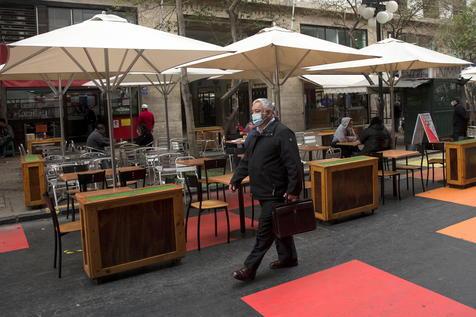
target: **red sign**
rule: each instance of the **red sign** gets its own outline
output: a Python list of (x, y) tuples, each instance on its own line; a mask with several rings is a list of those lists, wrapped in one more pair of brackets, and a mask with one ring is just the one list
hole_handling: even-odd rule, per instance
[(424, 134), (426, 135), (429, 143), (439, 143), (439, 138), (436, 129), (431, 117), (430, 113), (422, 113), (418, 115), (412, 139), (412, 144), (418, 144), (422, 143)]

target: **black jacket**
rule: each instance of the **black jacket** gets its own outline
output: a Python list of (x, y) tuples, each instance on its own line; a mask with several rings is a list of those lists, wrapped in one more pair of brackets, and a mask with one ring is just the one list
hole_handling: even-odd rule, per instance
[(468, 117), (467, 112), (463, 105), (459, 104), (454, 107), (453, 122), (453, 134), (455, 135), (462, 136), (466, 135), (467, 124), (468, 122)]
[(144, 146), (148, 145), (153, 142), (153, 137), (151, 133), (146, 133), (139, 136), (135, 139), (135, 143), (140, 146)]
[(383, 124), (374, 124), (363, 130), (360, 136), (360, 141), (364, 146), (361, 152), (364, 154), (373, 153), (384, 150), (388, 149), (390, 144), (390, 136), (388, 132)]
[(247, 148), (244, 157), (237, 168), (231, 181), (232, 184), (237, 185), (247, 176), (250, 176), (250, 182), (251, 190), (255, 198), (259, 200), (268, 200), (281, 199), (285, 193), (299, 195), (302, 189), (303, 170), (295, 135), (292, 131), (281, 123), (276, 118), (261, 134), (257, 133), (253, 135)]

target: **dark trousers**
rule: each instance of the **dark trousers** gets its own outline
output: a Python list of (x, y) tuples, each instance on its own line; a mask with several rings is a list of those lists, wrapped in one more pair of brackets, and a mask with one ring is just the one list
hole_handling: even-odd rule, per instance
[(297, 259), (297, 255), (293, 238), (292, 236), (281, 239), (276, 238), (273, 231), (272, 216), (272, 212), (273, 204), (279, 203), (283, 201), (260, 200), (261, 210), (261, 215), (259, 219), (259, 223), (254, 247), (250, 254), (245, 261), (244, 264), (247, 268), (256, 269), (258, 268), (265, 254), (275, 241), (279, 261), (285, 261)]

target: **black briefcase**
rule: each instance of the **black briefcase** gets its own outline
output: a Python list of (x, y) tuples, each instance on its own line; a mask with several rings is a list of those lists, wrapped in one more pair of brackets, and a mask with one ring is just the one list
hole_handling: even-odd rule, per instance
[(275, 206), (272, 214), (273, 220), (273, 229), (277, 238), (282, 238), (305, 232), (311, 231), (316, 229), (316, 223), (313, 204), (312, 200), (308, 199), (309, 200), (300, 200), (293, 202), (288, 202), (281, 204)]

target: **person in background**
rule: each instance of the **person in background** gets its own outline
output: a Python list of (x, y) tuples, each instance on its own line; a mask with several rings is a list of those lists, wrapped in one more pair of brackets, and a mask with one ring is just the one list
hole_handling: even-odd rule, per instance
[(402, 112), (402, 108), (400, 102), (401, 101), (396, 101), (395, 105), (394, 106), (394, 119), (395, 131), (398, 133), (400, 126), (400, 120)]
[(139, 126), (141, 125), (145, 125), (149, 132), (152, 133), (154, 127), (155, 121), (155, 119), (153, 113), (148, 110), (148, 105), (146, 104), (142, 104), (141, 109), (141, 113), (139, 114), (138, 121)]
[(348, 157), (355, 153), (359, 152), (358, 146), (344, 146), (336, 144), (342, 142), (352, 142), (358, 139), (353, 129), (353, 125), (352, 118), (348, 117), (343, 117), (340, 124), (336, 130), (334, 134), (333, 139), (331, 145), (333, 147), (341, 148), (343, 157)]
[(460, 103), (459, 99), (454, 99), (451, 103), (451, 104), (454, 108), (453, 119), (453, 140), (456, 141), (460, 139), (462, 137), (466, 137), (468, 121), (469, 121), (468, 115), (466, 110), (464, 106)]
[(140, 124), (137, 130), (138, 136), (135, 140), (135, 143), (140, 146), (146, 146), (150, 145), (153, 141), (153, 136), (144, 124)]
[(104, 125), (100, 123), (96, 125), (96, 129), (88, 136), (86, 144), (89, 147), (93, 148), (97, 150), (103, 151), (105, 147), (109, 145), (110, 143), (109, 139), (106, 136), (106, 129)]
[(390, 135), (384, 125), (382, 120), (378, 117), (372, 118), (368, 127), (363, 130), (360, 136), (360, 141), (364, 146), (361, 152), (363, 154), (375, 153), (376, 152), (388, 149), (390, 144)]
[(254, 199), (260, 200), (261, 212), (254, 248), (246, 259), (243, 267), (232, 274), (234, 278), (241, 281), (249, 281), (254, 279), (257, 270), (265, 254), (275, 241), (278, 253), (278, 260), (271, 263), (270, 269), (281, 269), (298, 265), (297, 253), (292, 236), (284, 238), (277, 239), (273, 231), (272, 212), (275, 204), (282, 203), (286, 200), (293, 201), (297, 200), (302, 189), (303, 177), (302, 165), (294, 132), (280, 122), (275, 116), (273, 103), (265, 98), (259, 98), (252, 103), (252, 120), (256, 130), (256, 134), (252, 136), (244, 157), (237, 168), (230, 182), (230, 188), (233, 192), (239, 187), (241, 182), (246, 176), (250, 176), (250, 186)]
[(4, 157), (7, 146), (11, 143), (13, 143), (14, 137), (13, 130), (10, 125), (9, 126), (4, 118), (0, 118), (0, 157)]

